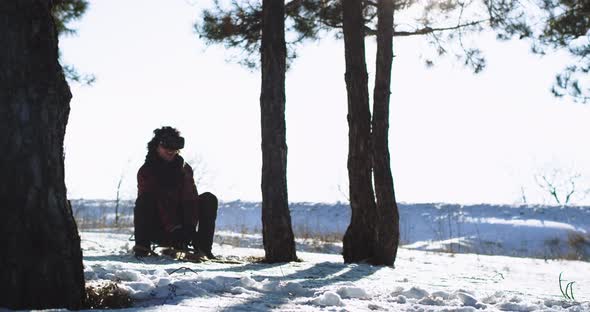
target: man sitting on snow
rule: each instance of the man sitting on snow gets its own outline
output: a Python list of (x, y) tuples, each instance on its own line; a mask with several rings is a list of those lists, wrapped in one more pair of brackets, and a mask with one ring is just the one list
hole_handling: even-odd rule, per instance
[[(184, 139), (176, 129), (171, 127), (162, 127), (154, 131), (154, 136), (147, 146), (148, 152), (144, 163), (139, 170), (137, 175), (138, 185), (138, 193), (134, 210), (135, 244), (133, 250), (136, 256), (146, 256), (152, 253), (151, 243), (180, 250), (187, 251), (189, 246), (193, 247), (192, 253), (198, 257), (215, 258), (212, 252), (212, 247), (218, 204), (216, 196), (208, 192), (199, 195), (195, 185), (192, 167), (185, 163), (179, 152), (184, 146)], [(198, 223), (198, 232), (196, 229)]]

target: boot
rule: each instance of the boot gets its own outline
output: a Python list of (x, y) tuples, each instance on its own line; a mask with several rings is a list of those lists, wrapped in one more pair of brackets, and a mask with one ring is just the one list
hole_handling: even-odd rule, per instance
[(150, 248), (140, 245), (136, 244), (132, 249), (132, 250), (134, 253), (135, 257), (146, 257), (154, 253), (152, 251)]

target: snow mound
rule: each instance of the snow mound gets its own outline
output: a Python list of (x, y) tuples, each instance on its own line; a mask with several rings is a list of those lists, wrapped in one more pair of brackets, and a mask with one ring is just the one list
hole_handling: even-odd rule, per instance
[(400, 295), (406, 298), (413, 299), (421, 299), (429, 296), (429, 292), (419, 287), (412, 287), (408, 290), (399, 292), (395, 291), (391, 294), (394, 295)]
[(358, 287), (346, 286), (338, 289), (337, 293), (343, 298), (352, 298), (367, 299), (370, 297), (369, 296), (365, 290)]
[(310, 296), (312, 292), (309, 290), (305, 288), (299, 283), (291, 282), (289, 282), (283, 286), (283, 291), (290, 295), (295, 296), (302, 296), (307, 297), (305, 296)]
[(478, 305), (478, 300), (471, 295), (467, 293), (458, 291), (455, 294), (460, 301), (461, 301), (464, 306), (469, 306), (477, 308), (478, 308), (482, 305)]
[(124, 281), (140, 281), (143, 279), (141, 273), (137, 271), (131, 270), (116, 270), (114, 274), (117, 279)]
[(319, 297), (312, 300), (312, 303), (317, 305), (326, 306), (344, 306), (344, 302), (343, 304), (341, 297), (336, 293), (331, 291), (326, 291), (326, 292), (319, 296)]

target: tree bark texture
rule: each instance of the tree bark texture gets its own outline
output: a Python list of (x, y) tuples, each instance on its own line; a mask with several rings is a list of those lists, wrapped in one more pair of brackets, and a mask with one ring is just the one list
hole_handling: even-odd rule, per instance
[(67, 200), (64, 179), (64, 156), (63, 143), (69, 112), (70, 91), (58, 61), (58, 40), (50, 10), (52, 2), (48, 0), (2, 0), (0, 4), (0, 114), (0, 244), (0, 306), (14, 309), (81, 308), (85, 297), (85, 291), (80, 240), (70, 206)]
[(373, 257), (374, 243), (374, 235), (375, 205), (371, 171), (371, 149), (370, 140), (371, 132), (370, 125), (371, 121), (368, 92), (368, 75), (365, 61), (364, 24), (362, 13), (362, 0), (343, 0), (343, 31), (345, 47), (345, 58), (346, 68), (345, 79), (348, 97), (349, 150), (348, 159), (349, 187), (351, 211), (351, 220), (343, 239), (343, 253), (344, 261), (348, 263), (369, 260)]
[(377, 54), (376, 59), (376, 69), (374, 93), (372, 128), (373, 160), (373, 166), (374, 182), (376, 195), (377, 215), (375, 227), (375, 246), (373, 264), (393, 266), (395, 261), (399, 240), (399, 213), (395, 198), (393, 182), (390, 165), (390, 157), (388, 143), (390, 90), (393, 50), (393, 0), (378, 0)]
[(262, 153), (263, 158), (262, 167), (262, 212), (263, 240), (266, 262), (288, 262), (297, 260), (288, 202), (286, 173), (287, 163), (286, 129), (285, 122), (285, 87), (286, 57), (285, 28), (284, 21), (285, 9), (283, 0), (263, 0), (263, 20), (261, 46), (261, 70), (262, 74), (260, 103), (261, 109)]

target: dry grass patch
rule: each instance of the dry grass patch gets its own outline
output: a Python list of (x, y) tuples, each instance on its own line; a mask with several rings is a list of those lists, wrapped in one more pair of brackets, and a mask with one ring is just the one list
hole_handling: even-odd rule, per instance
[(132, 307), (133, 301), (128, 292), (118, 287), (118, 284), (114, 282), (107, 282), (109, 283), (98, 285), (90, 285), (86, 286), (86, 309), (119, 309)]

